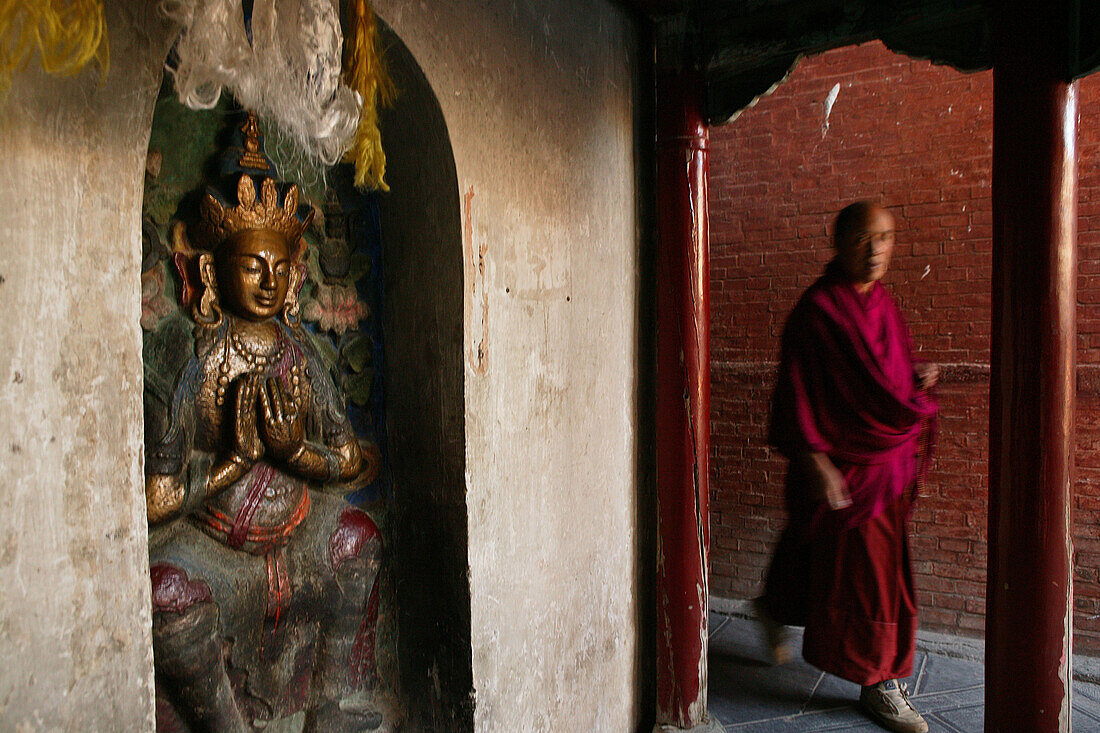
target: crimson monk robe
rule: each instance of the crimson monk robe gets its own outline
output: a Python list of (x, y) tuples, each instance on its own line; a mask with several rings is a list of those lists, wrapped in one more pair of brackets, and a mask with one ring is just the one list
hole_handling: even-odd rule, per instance
[(818, 281), (807, 290), (789, 317), (783, 335), (779, 373), (772, 406), (769, 441), (788, 458), (817, 453), (827, 456), (844, 477), (851, 504), (833, 509), (814, 492), (814, 485), (798, 460), (791, 460), (784, 491), (790, 522), (782, 536), (768, 574), (764, 604), (774, 619), (782, 624), (806, 626), (803, 656), (817, 667), (865, 686), (910, 675), (917, 619), (905, 526), (919, 482), (927, 470), (937, 407), (930, 393), (917, 389), (910, 337), (901, 314), (882, 283), (876, 282), (862, 295), (834, 260)]

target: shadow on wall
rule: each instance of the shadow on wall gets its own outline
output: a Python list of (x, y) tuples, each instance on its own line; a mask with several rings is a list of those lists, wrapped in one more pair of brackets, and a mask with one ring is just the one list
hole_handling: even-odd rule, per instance
[(398, 612), (398, 651), (403, 695), (413, 720), (433, 730), (470, 730), (473, 725), (473, 705), (465, 463), (463, 344), (463, 271), (459, 188), (454, 158), (442, 109), (425, 75), (407, 48), (384, 22), (380, 22), (382, 46), (398, 93), (397, 104), (381, 113), (382, 136), (388, 158), (387, 181), (392, 190), (379, 198), (384, 252), (384, 328), (386, 345), (385, 390), (387, 397), (387, 424), (394, 490), (390, 558), (396, 588)]

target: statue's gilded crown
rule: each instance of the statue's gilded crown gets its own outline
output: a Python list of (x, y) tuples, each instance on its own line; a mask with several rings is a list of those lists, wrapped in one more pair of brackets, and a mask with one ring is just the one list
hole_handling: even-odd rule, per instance
[(206, 193), (200, 204), (200, 214), (193, 237), (195, 244), (205, 250), (212, 251), (229, 238), (243, 231), (256, 230), (269, 230), (283, 235), (292, 247), (298, 242), (313, 216), (312, 208), (304, 219), (299, 219), (297, 213), (299, 198), (297, 186), (292, 184), (287, 190), (280, 207), (275, 181), (270, 178), (263, 178), (258, 199), (254, 181), (250, 175), (242, 174), (238, 180), (237, 191), (238, 204), (235, 208), (226, 206), (212, 193)]

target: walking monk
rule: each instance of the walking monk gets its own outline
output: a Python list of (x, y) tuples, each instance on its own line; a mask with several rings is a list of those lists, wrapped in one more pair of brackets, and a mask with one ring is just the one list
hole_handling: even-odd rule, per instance
[(776, 662), (790, 659), (790, 637), (783, 625), (806, 626), (802, 657), (821, 670), (862, 685), (861, 705), (877, 723), (895, 732), (924, 733), (929, 727), (910, 702), (906, 688), (898, 681), (911, 675), (917, 622), (906, 527), (919, 480), (927, 468), (936, 405), (928, 391), (938, 379), (938, 366), (913, 363), (910, 339), (901, 314), (882, 283), (894, 246), (894, 218), (885, 208), (867, 200), (845, 207), (836, 218), (834, 236), (836, 254), (823, 275), (803, 295), (787, 320), (783, 336), (778, 380), (773, 399), (769, 439), (790, 462), (785, 487), (789, 523), (779, 541), (767, 577), (764, 595), (755, 602)]

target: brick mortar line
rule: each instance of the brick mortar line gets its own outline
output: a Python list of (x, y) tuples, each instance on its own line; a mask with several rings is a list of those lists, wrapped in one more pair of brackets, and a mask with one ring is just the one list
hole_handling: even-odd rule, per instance
[[(762, 379), (770, 379), (779, 365), (775, 361), (720, 361), (716, 360), (711, 362), (712, 371), (723, 374), (739, 382), (758, 382)], [(981, 363), (941, 363), (940, 385), (975, 384), (988, 383), (990, 375), (990, 365)], [(1078, 364), (1077, 369), (1077, 392), (1087, 395), (1100, 395), (1100, 364)]]

